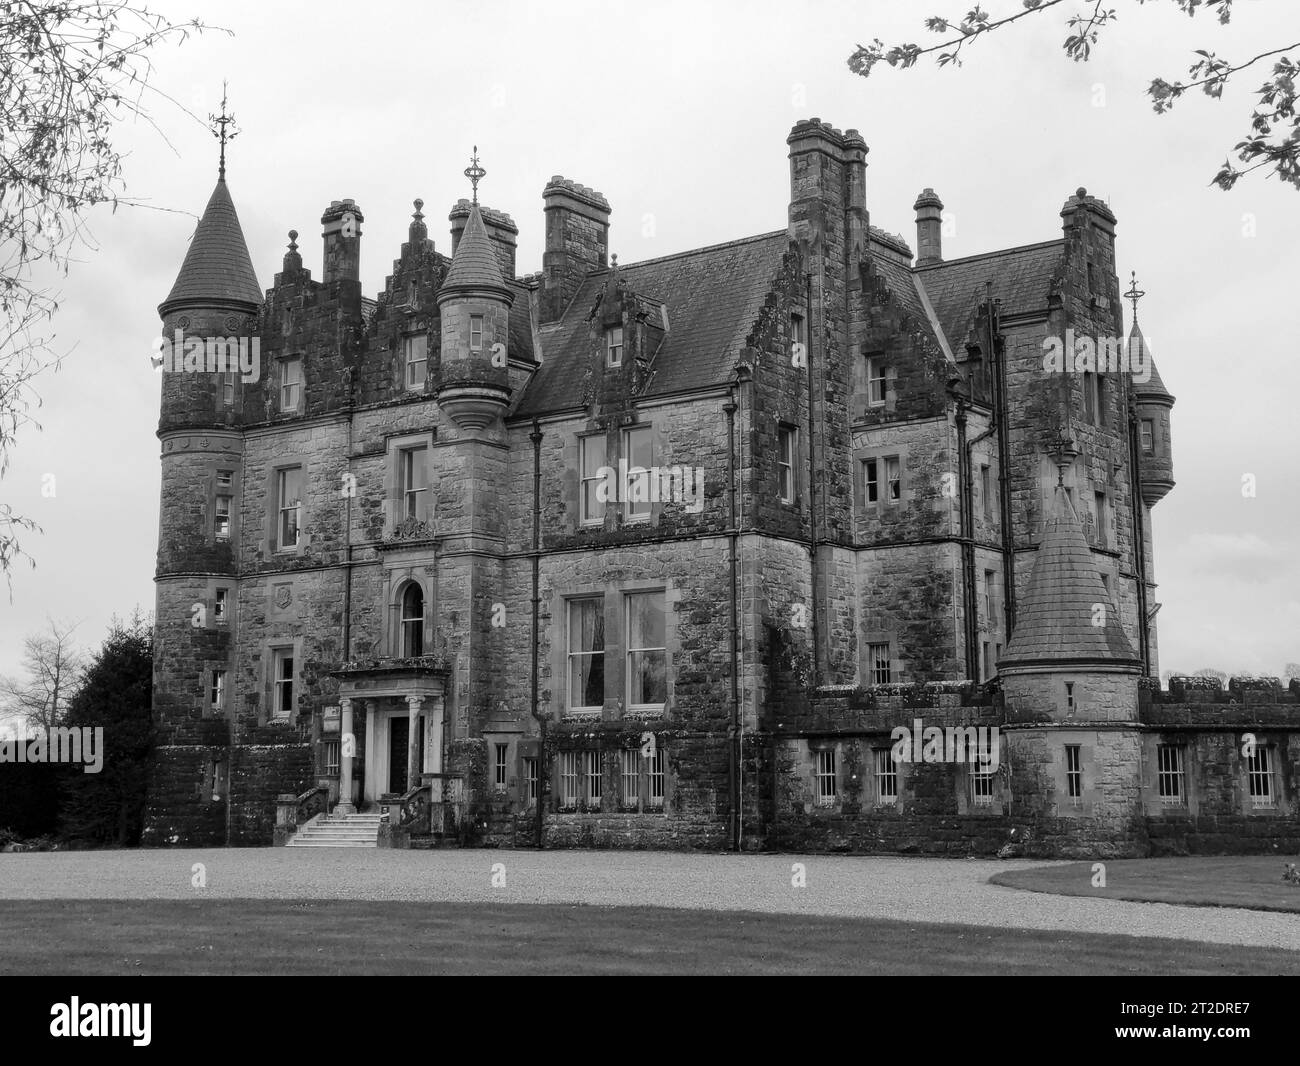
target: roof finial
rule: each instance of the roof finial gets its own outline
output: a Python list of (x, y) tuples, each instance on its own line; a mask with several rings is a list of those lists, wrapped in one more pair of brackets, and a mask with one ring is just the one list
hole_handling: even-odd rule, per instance
[(464, 172), (465, 176), (470, 179), (472, 187), (472, 203), (477, 205), (477, 187), (478, 183), (486, 174), (485, 169), (480, 166), (477, 151), (477, 145), (474, 144), (470, 167), (466, 168)]
[(617, 271), (618, 267), (618, 258), (617, 253), (611, 253), (611, 264), (613, 270)]
[(225, 181), (225, 153), (228, 140), (233, 140), (238, 134), (237, 130), (228, 130), (227, 127), (235, 123), (235, 115), (226, 113), (227, 103), (226, 81), (223, 79), (223, 93), (220, 116), (209, 113), (209, 120), (213, 127), (211, 133), (220, 140), (220, 153), (219, 180)]
[(1053, 459), (1058, 468), (1058, 486), (1064, 487), (1064, 477), (1066, 469), (1072, 465), (1079, 452), (1075, 447), (1071, 438), (1063, 434), (1048, 442), (1048, 453)]
[(298, 236), (298, 231), (292, 229), (287, 233), (290, 239), (289, 250), (291, 253), (297, 251), (298, 247), (296, 240)]
[(1146, 295), (1145, 291), (1138, 289), (1137, 284), (1135, 271), (1131, 271), (1131, 276), (1132, 282), (1130, 290), (1123, 294), (1125, 298), (1130, 300), (1132, 304), (1133, 323), (1136, 324), (1137, 320), (1137, 303), (1142, 297)]

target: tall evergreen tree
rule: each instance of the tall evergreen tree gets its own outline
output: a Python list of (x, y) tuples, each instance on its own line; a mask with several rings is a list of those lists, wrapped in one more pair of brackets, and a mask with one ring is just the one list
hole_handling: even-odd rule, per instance
[(81, 688), (68, 706), (66, 724), (72, 727), (103, 727), (103, 765), (100, 773), (71, 772), (66, 779), (61, 825), (63, 838), (124, 846), (138, 845), (142, 833), (153, 732), (151, 705), (152, 677), (152, 626), (136, 610), (128, 624), (115, 618), (105, 641), (85, 671)]

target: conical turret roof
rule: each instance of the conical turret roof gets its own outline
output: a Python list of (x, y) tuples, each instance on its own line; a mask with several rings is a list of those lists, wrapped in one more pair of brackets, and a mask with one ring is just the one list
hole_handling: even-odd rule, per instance
[(192, 238), (182, 266), (170, 293), (159, 307), (160, 314), (166, 314), (170, 308), (183, 304), (247, 304), (252, 310), (262, 302), (263, 294), (257, 280), (235, 208), (226, 183), (224, 178), (218, 180)]
[(487, 291), (497, 293), (508, 299), (513, 297), (504, 278), (490, 237), (482, 220), (478, 205), (473, 203), (467, 222), (452, 259), (451, 265), (441, 287), (439, 299), (445, 294), (469, 291)]
[[(1018, 603), (1016, 624), (1005, 652), (999, 661), (999, 670), (1021, 667), (1109, 665), (1140, 669), (1140, 660), (1120, 625), (1117, 611), (1105, 589), (1077, 515), (1063, 487), (1057, 485), (1052, 515), (1048, 518), (1023, 600)], [(1103, 605), (1104, 615), (1096, 609)]]
[(1175, 399), (1167, 390), (1156, 366), (1152, 352), (1135, 319), (1128, 338), (1131, 368), (1133, 361), (1133, 353), (1140, 348), (1150, 372), (1148, 380), (1144, 382), (1134, 382), (1134, 391), (1139, 401), (1164, 401), (1172, 405)]

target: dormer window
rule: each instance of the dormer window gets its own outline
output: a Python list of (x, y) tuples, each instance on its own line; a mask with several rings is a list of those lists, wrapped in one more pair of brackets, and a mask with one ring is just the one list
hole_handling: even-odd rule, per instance
[(483, 347), (484, 316), (480, 314), (470, 314), (470, 351), (481, 351)]
[(887, 369), (878, 357), (868, 357), (866, 361), (867, 372), (868, 406), (881, 406), (886, 403), (887, 385)]
[(607, 367), (616, 368), (622, 366), (623, 350), (623, 330), (621, 326), (609, 328), (606, 332), (606, 343)]
[(406, 388), (410, 390), (422, 390), (425, 386), (427, 375), (427, 334), (421, 333), (404, 337), (404, 359)]
[(281, 385), (280, 408), (281, 412), (294, 412), (298, 411), (301, 394), (302, 378), (302, 361), (300, 357), (285, 358), (281, 365)]

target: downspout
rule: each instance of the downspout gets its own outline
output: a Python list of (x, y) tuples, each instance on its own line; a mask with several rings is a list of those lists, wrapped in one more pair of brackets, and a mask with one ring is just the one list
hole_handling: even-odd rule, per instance
[(1131, 506), (1132, 510), (1135, 571), (1137, 579), (1139, 638), (1143, 676), (1150, 676), (1150, 659), (1147, 596), (1147, 578), (1145, 560), (1144, 526), (1142, 507), (1139, 432), (1139, 423), (1135, 400), (1131, 391), (1131, 383), (1126, 383), (1128, 418), (1128, 437), (1132, 493)]
[(729, 386), (728, 398), (722, 407), (727, 417), (728, 446), (727, 459), (727, 470), (729, 505), (728, 530), (729, 552), (729, 626), (730, 648), (730, 690), (729, 761), (730, 832), (732, 850), (739, 851), (741, 846), (741, 803), (740, 770), (741, 752), (738, 665), (738, 592), (737, 587), (738, 569), (737, 556), (738, 542), (736, 505), (735, 418), (737, 408), (735, 384)]
[(1012, 513), (1007, 431), (1007, 409), (1004, 352), (999, 352), (995, 345), (995, 304), (991, 296), (992, 282), (986, 282), (986, 324), (988, 349), (996, 380), (994, 392), (994, 417), (997, 433), (999, 464), (1000, 513), (1003, 566), (1003, 591), (1005, 627), (1007, 640), (1014, 629), (1016, 617), (1014, 561), (1014, 541), (1011, 517)]
[(967, 405), (964, 396), (958, 396), (956, 402), (956, 425), (958, 437), (960, 529), (962, 564), (965, 660), (966, 678), (976, 680), (976, 633), (974, 573), (973, 518), (971, 493), (970, 448), (966, 440), (967, 424)]
[(533, 443), (533, 521), (531, 562), (532, 608), (531, 693), (531, 713), (539, 728), (539, 746), (537, 760), (537, 802), (535, 824), (535, 846), (539, 849), (543, 848), (544, 806), (548, 777), (546, 758), (547, 719), (539, 711), (539, 619), (540, 605), (539, 582), (540, 542), (540, 448), (543, 437), (539, 422), (535, 417), (529, 440)]
[(821, 661), (818, 616), (818, 569), (817, 565), (815, 461), (815, 417), (813, 363), (813, 335), (812, 274), (810, 270), (805, 273), (806, 289), (807, 329), (806, 373), (808, 402), (809, 528), (811, 610), (811, 633), (813, 649), (813, 667), (812, 682), (815, 689), (821, 677)]
[[(974, 550), (973, 472), (972, 457), (974, 447), (997, 432), (999, 423), (995, 408), (989, 426), (982, 432), (965, 443), (963, 462), (965, 469), (965, 486), (963, 503), (966, 513), (968, 534), (964, 534), (964, 544), (969, 544), (969, 565), (964, 577), (969, 612), (967, 630), (967, 638), (969, 643), (967, 664), (968, 678), (974, 680), (978, 671), (977, 626), (977, 599), (975, 581)], [(959, 434), (964, 432), (964, 428), (959, 422)]]

